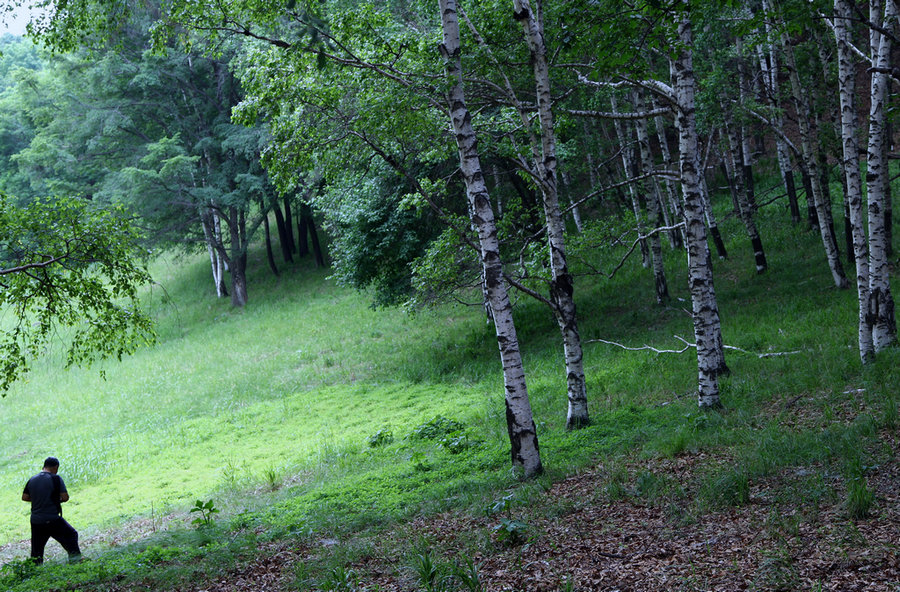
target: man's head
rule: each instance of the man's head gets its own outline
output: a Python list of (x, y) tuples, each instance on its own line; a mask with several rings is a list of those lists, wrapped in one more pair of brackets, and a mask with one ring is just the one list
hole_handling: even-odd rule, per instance
[(54, 457), (48, 457), (44, 462), (43, 469), (47, 471), (52, 473), (56, 473), (60, 464), (58, 459)]

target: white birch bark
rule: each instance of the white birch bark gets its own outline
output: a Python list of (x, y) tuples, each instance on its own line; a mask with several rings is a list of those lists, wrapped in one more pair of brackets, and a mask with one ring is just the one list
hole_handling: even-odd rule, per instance
[(727, 371), (721, 334), (721, 328), (713, 281), (711, 261), (703, 215), (699, 145), (696, 127), (695, 112), (696, 83), (694, 74), (692, 49), (693, 43), (689, 10), (678, 24), (679, 53), (672, 64), (677, 105), (676, 120), (679, 132), (680, 166), (684, 206), (685, 224), (688, 246), (689, 280), (692, 304), (692, 313), (698, 361), (698, 405), (703, 408), (720, 406), (718, 375)]
[[(758, 45), (760, 67), (764, 91), (768, 103), (773, 109), (772, 125), (776, 128), (775, 138), (777, 159), (781, 175), (788, 197), (791, 216), (793, 224), (799, 224), (801, 220), (789, 148), (784, 139), (784, 120), (779, 103), (780, 91), (779, 70), (777, 55), (775, 44), (771, 42), (771, 25), (766, 22), (766, 33), (767, 39), (766, 46)], [(764, 10), (768, 10), (766, 1), (763, 2)]]
[[(651, 254), (657, 304), (663, 305), (668, 301), (669, 295), (663, 261), (660, 234), (655, 232), (648, 240)], [(653, 171), (652, 160), (646, 119), (636, 119), (635, 123), (641, 162), (642, 174), (649, 174)], [(655, 180), (651, 177), (648, 183), (641, 184), (645, 189), (646, 200), (651, 226), (658, 226), (661, 218), (660, 209), (661, 205), (659, 191)], [(634, 109), (638, 112), (644, 111), (645, 107), (643, 98), (639, 91), (632, 90)]]
[(494, 318), (504, 375), (507, 424), (511, 447), (511, 458), (514, 465), (521, 466), (528, 477), (542, 473), (542, 467), (538, 443), (511, 306), (503, 278), (496, 224), (480, 161), (475, 133), (465, 99), (461, 64), (459, 27), (456, 0), (439, 0), (443, 34), (443, 42), (440, 48), (444, 60), (447, 77), (451, 86), (447, 95), (449, 114), (458, 147), (460, 165), (473, 218), (472, 222), (478, 230), (484, 278)]
[[(889, 177), (888, 162), (885, 157), (887, 99), (889, 82), (887, 71), (890, 66), (890, 56), (892, 44), (890, 35), (877, 35), (877, 52), (873, 58), (873, 66), (870, 97), (869, 132), (866, 179), (868, 200), (869, 248), (869, 312), (872, 318), (874, 349), (876, 353), (897, 342), (897, 335), (894, 306), (890, 284), (889, 265), (887, 253), (885, 216), (886, 184)], [(894, 28), (897, 17), (897, 7), (895, 1), (887, 0), (884, 5), (883, 28), (890, 30)]]
[(792, 47), (784, 34), (782, 41), (787, 67), (789, 71), (793, 97), (797, 107), (802, 156), (807, 170), (820, 233), (822, 238), (827, 260), (835, 285), (842, 290), (849, 286), (836, 246), (836, 242), (828, 219), (818, 159), (814, 151), (817, 141), (815, 130), (811, 124), (811, 111), (801, 85)]
[[(632, 138), (626, 131), (628, 129), (625, 122), (618, 118), (614, 118), (613, 122), (620, 149), (626, 179), (637, 176), (637, 168), (635, 160)], [(635, 218), (636, 229), (638, 233), (643, 268), (651, 267), (651, 258), (646, 236), (646, 229), (640, 204), (637, 186), (633, 183), (629, 183), (628, 187), (632, 208)], [(619, 113), (615, 95), (610, 95), (612, 113)]]
[(550, 294), (558, 325), (562, 334), (567, 378), (568, 409), (567, 414), (567, 429), (577, 428), (589, 424), (586, 387), (583, 365), (583, 351), (577, 323), (573, 279), (568, 270), (565, 247), (565, 226), (559, 203), (557, 172), (556, 135), (553, 118), (550, 79), (540, 5), (536, 12), (528, 0), (513, 0), (514, 18), (522, 25), (533, 63), (541, 136), (540, 160), (536, 157), (535, 168), (539, 177), (547, 229), (551, 273)]
[(835, 0), (834, 5), (835, 14), (834, 27), (837, 49), (839, 90), (841, 113), (841, 130), (843, 154), (842, 168), (844, 173), (857, 277), (858, 307), (858, 340), (860, 357), (863, 363), (868, 363), (875, 357), (871, 321), (869, 313), (869, 274), (868, 249), (862, 211), (862, 186), (860, 172), (859, 143), (859, 121), (856, 104), (856, 69), (850, 48), (849, 24), (852, 10), (848, 0)]
[[(669, 170), (672, 166), (672, 157), (665, 131), (665, 124), (662, 116), (657, 115), (654, 120), (663, 161), (663, 166)], [(665, 177), (664, 183), (669, 204), (676, 220), (683, 220), (683, 211), (681, 203), (676, 191), (674, 181), (668, 177)], [(684, 248), (684, 243), (683, 229), (677, 228), (670, 231), (675, 248)]]
[(201, 225), (204, 235), (205, 242), (211, 262), (212, 275), (216, 291), (217, 298), (221, 298), (228, 294), (224, 283), (224, 270), (223, 261), (216, 247), (216, 239), (212, 219), (215, 213), (207, 211), (203, 206), (198, 208), (200, 217)]
[[(755, 207), (751, 201), (752, 191), (746, 187), (747, 178), (746, 171), (746, 165), (744, 165), (743, 174), (738, 175), (736, 170), (732, 179), (739, 215), (743, 223), (754, 252), (756, 268), (757, 273), (764, 273), (767, 269), (767, 262), (761, 239), (754, 218)], [(731, 154), (731, 159), (736, 169), (740, 161), (745, 158), (740, 154), (745, 148), (738, 137), (736, 126), (727, 108), (724, 108), (726, 134)]]

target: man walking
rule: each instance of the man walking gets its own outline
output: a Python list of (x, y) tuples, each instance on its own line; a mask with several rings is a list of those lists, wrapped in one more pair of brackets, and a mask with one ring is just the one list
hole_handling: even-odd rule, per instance
[(58, 474), (59, 462), (55, 457), (48, 457), (45, 461), (42, 471), (30, 479), (25, 486), (22, 499), (31, 503), (31, 522), (32, 540), (31, 556), (36, 564), (42, 564), (45, 546), (50, 537), (58, 541), (68, 553), (70, 562), (79, 561), (81, 557), (77, 531), (62, 518), (61, 503), (68, 501), (69, 497), (64, 483)]

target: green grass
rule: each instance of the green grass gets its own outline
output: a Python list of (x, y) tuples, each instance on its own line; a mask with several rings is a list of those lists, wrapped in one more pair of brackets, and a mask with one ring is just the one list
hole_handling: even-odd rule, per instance
[[(1, 401), (0, 465), (0, 543), (27, 537), (27, 505), (16, 502), (25, 480), (48, 454), (59, 456), (72, 497), (65, 516), (86, 535), (114, 531), (131, 519), (169, 513), (189, 521), (188, 509), (198, 499), (212, 499), (224, 510), (218, 526), (235, 533), (224, 546), (198, 540), (211, 534), (175, 526), (131, 547), (110, 549), (105, 542), (87, 550), (95, 562), (32, 574), (0, 576), (10, 589), (47, 589), (75, 578), (86, 586), (117, 574), (162, 588), (248, 556), (259, 539), (338, 536), (384, 527), (415, 514), (448, 509), (482, 512), (512, 487), (538, 505), (548, 482), (602, 459), (610, 475), (601, 495), (613, 499), (629, 496), (676, 509), (680, 520), (717, 507), (746, 504), (753, 482), (780, 478), (775, 498), (813, 504), (834, 495), (821, 479), (825, 472), (844, 476), (847, 517), (859, 519), (878, 509), (864, 476), (879, 454), (873, 443), (878, 428), (896, 426), (900, 351), (884, 352), (873, 366), (862, 368), (855, 350), (855, 293), (833, 289), (818, 236), (790, 227), (784, 211), (761, 210), (759, 222), (771, 270), (757, 277), (747, 242), (735, 218), (721, 221), (732, 258), (713, 263), (726, 343), (754, 352), (798, 352), (770, 359), (728, 351), (731, 375), (721, 380), (724, 410), (708, 414), (695, 409), (695, 355), (627, 351), (601, 343), (586, 344), (585, 357), (592, 425), (576, 432), (565, 432), (565, 384), (559, 334), (547, 309), (523, 300), (515, 313), (547, 476), (524, 486), (509, 467), (500, 371), (494, 336), (479, 309), (448, 305), (409, 316), (399, 310), (371, 310), (367, 297), (333, 285), (324, 272), (299, 266), (274, 279), (257, 253), (251, 261), (250, 303), (243, 311), (213, 297), (205, 257), (163, 258), (153, 264), (157, 285), (145, 297), (158, 321), (159, 343), (119, 363), (104, 364), (105, 381), (95, 369), (62, 371), (59, 352), (49, 351), (30, 377)], [(683, 254), (668, 253), (666, 264), (673, 301), (667, 308), (655, 306), (651, 274), (636, 264), (626, 265), (612, 281), (583, 277), (577, 283), (581, 335), (635, 346), (680, 349), (674, 334), (692, 340)], [(698, 451), (729, 461), (700, 467), (692, 483), (681, 483), (653, 468), (628, 472), (631, 463)], [(309, 564), (300, 580), (350, 582), (346, 565), (356, 549), (345, 547), (319, 566)], [(415, 429), (439, 415), (463, 423), (456, 445), (411, 436)], [(779, 556), (773, 556), (769, 578), (782, 579)], [(593, 263), (610, 267), (616, 256), (601, 252)], [(7, 547), (7, 557), (23, 557), (27, 547)], [(694, 507), (685, 507), (690, 492), (699, 492)], [(369, 446), (379, 433), (393, 435)]]

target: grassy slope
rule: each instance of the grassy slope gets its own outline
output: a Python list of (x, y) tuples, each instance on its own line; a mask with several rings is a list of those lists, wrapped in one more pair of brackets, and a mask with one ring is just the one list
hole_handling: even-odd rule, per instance
[[(399, 311), (371, 311), (365, 297), (333, 286), (321, 272), (306, 269), (275, 279), (266, 275), (262, 261), (250, 263), (260, 274), (251, 279), (251, 305), (239, 312), (209, 296), (207, 264), (200, 258), (158, 263), (154, 272), (162, 286), (147, 297), (159, 316), (161, 343), (119, 364), (108, 364), (104, 382), (95, 370), (60, 372), (54, 356), (0, 403), (0, 422), (13, 428), (0, 437), (0, 542), (25, 537), (26, 507), (15, 502), (23, 482), (48, 452), (60, 456), (73, 499), (66, 516), (85, 532), (108, 527), (121, 519), (164, 510), (183, 514), (192, 500), (212, 496), (229, 510), (265, 507), (242, 518), (274, 538), (291, 533), (341, 531), (431, 507), (483, 505), (515, 479), (506, 468), (501, 384), (493, 336), (476, 309), (447, 307), (410, 318)], [(766, 211), (761, 224), (771, 271), (757, 278), (751, 256), (734, 220), (725, 223), (732, 259), (716, 263), (716, 278), (726, 343), (756, 352), (800, 350), (800, 354), (763, 359), (735, 352), (728, 357), (733, 374), (722, 382), (726, 414), (700, 415), (690, 394), (697, 376), (693, 356), (626, 351), (596, 342), (586, 348), (586, 366), (594, 425), (577, 433), (564, 432), (565, 389), (555, 324), (544, 309), (526, 302), (517, 315), (544, 459), (552, 478), (601, 454), (673, 454), (686, 448), (716, 450), (738, 460), (738, 474), (711, 470), (708, 481), (749, 479), (788, 464), (846, 463), (848, 437), (868, 433), (851, 422), (831, 433), (823, 429), (848, 398), (844, 391), (860, 389), (861, 404), (887, 422), (896, 409), (897, 351), (887, 352), (873, 368), (862, 369), (855, 351), (854, 293), (833, 290), (817, 236), (787, 229), (782, 212)], [(652, 277), (638, 266), (626, 267), (614, 281), (580, 281), (581, 336), (678, 349), (674, 335), (691, 336), (683, 262), (674, 254), (668, 262), (674, 306), (661, 310), (652, 303)], [(460, 456), (403, 437), (415, 426), (439, 414), (466, 422), (474, 447)], [(798, 397), (824, 420), (799, 432), (780, 424), (777, 409)], [(369, 451), (366, 438), (388, 426), (397, 438), (393, 445)]]

